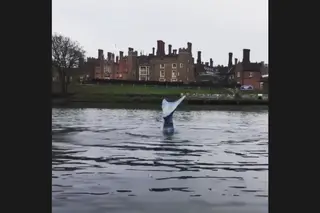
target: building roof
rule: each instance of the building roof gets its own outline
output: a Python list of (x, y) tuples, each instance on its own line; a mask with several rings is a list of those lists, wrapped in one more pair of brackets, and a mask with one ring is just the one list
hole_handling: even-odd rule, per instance
[(242, 70), (245, 71), (256, 72), (260, 72), (261, 64), (262, 63), (250, 63), (252, 62), (248, 63), (243, 63), (242, 61)]

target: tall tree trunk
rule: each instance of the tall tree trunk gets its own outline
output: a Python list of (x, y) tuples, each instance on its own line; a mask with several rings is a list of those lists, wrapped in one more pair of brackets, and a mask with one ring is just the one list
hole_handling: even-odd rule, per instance
[(66, 76), (64, 70), (61, 69), (59, 72), (60, 74), (61, 91), (61, 92), (64, 96), (66, 93), (66, 78), (65, 80)]
[(66, 75), (65, 89), (66, 95), (68, 92), (68, 86), (70, 82), (70, 77)]

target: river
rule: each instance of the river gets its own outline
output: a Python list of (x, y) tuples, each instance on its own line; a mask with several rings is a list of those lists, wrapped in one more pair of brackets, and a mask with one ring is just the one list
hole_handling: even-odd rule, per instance
[(154, 110), (96, 109), (52, 109), (52, 213), (88, 212), (93, 213), (139, 213), (143, 212), (152, 213), (172, 212), (176, 213), (213, 212), (253, 213), (268, 212), (268, 111), (175, 111), (174, 120), (177, 132), (173, 137), (164, 137), (161, 131), (162, 121), (161, 112)]

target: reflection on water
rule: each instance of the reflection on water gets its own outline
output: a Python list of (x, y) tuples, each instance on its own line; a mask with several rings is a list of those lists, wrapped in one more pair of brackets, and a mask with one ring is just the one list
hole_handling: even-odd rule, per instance
[(54, 213), (87, 212), (192, 212), (268, 212), (268, 111), (253, 112), (227, 111), (212, 111), (176, 112), (174, 118), (178, 133), (171, 137), (164, 137), (161, 132), (162, 120), (160, 111), (135, 110), (78, 109), (53, 109), (52, 140), (52, 200)]

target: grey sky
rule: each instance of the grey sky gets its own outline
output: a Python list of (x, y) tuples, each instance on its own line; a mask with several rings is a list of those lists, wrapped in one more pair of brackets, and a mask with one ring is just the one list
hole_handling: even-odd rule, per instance
[(120, 50), (127, 52), (128, 47), (132, 47), (139, 52), (150, 53), (156, 45), (158, 40), (163, 40), (168, 51), (167, 44), (172, 44), (173, 48), (186, 47), (188, 41), (192, 42), (193, 54), (196, 60), (198, 50), (202, 51), (202, 61), (209, 61), (209, 58), (213, 58), (214, 64), (222, 64), (227, 65), (228, 59), (228, 52), (233, 52), (234, 56), (242, 60), (242, 48), (251, 49), (251, 61), (263, 61), (268, 62), (268, 0), (262, 0), (63, 0), (52, 0), (52, 31), (57, 32), (76, 40), (82, 45), (90, 57), (97, 57), (99, 47), (105, 51), (116, 52)]

